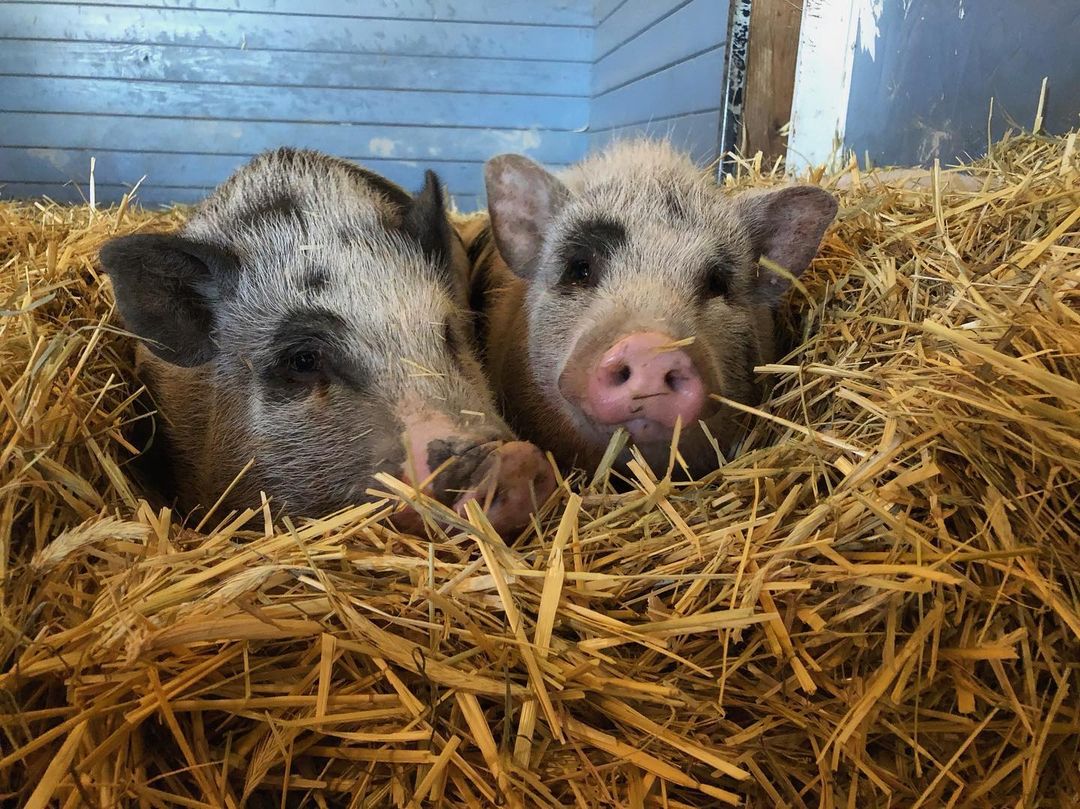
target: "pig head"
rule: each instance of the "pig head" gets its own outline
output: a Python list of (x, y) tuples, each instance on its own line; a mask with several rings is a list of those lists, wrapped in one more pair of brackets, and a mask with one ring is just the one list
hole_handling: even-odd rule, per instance
[(275, 507), (297, 515), (321, 515), (365, 500), (374, 474), (383, 470), (411, 481), (460, 510), (468, 500), (480, 499), (498, 529), (518, 528), (553, 489), (553, 474), (537, 447), (517, 441), (498, 413), (471, 346), (464, 249), (447, 221), (439, 180), (431, 172), (415, 198), (390, 182), (355, 165), (314, 152), (284, 149), (257, 157), (211, 194), (178, 234), (137, 234), (114, 239), (101, 249), (101, 262), (110, 276), (123, 322), (140, 338), (139, 369), (158, 410), (176, 497), (183, 507), (210, 506), (227, 490), (226, 507), (258, 506), (261, 492), (271, 497)]
[(660, 141), (619, 142), (557, 177), (523, 156), (502, 154), (485, 165), (490, 230), (476, 222), (463, 229), (474, 265), (474, 296), (483, 312), (483, 357), (507, 418), (520, 433), (551, 450), (562, 465), (595, 466), (617, 427), (625, 428), (650, 463), (665, 467), (676, 422), (681, 425), (680, 453), (695, 476), (718, 466), (717, 445), (726, 454), (741, 435), (739, 415), (717, 401), (717, 396), (745, 403), (757, 402), (761, 395), (753, 368), (774, 358), (774, 310), (794, 278), (807, 269), (838, 206), (832, 196), (817, 187), (797, 185), (731, 196), (687, 158)]

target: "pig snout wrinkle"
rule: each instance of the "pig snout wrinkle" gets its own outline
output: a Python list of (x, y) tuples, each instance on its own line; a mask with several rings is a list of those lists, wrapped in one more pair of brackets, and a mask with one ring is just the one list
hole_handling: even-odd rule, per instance
[(454, 504), (457, 511), (464, 514), (466, 503), (474, 499), (483, 507), (494, 528), (501, 533), (523, 528), (528, 522), (528, 518), (553, 492), (556, 484), (552, 469), (542, 452), (534, 445), (519, 441), (513, 441), (502, 445), (492, 453), (486, 465), (486, 474)]
[[(462, 515), (468, 502), (475, 501), (483, 508), (494, 528), (500, 532), (514, 531), (527, 525), (530, 515), (549, 498), (555, 487), (554, 474), (543, 453), (534, 444), (487, 435), (461, 435), (450, 433), (442, 419), (435, 417), (416, 421), (407, 431), (407, 440), (411, 447), (411, 462), (405, 469), (406, 478), (425, 488), (433, 496)], [(402, 525), (411, 525), (406, 518)]]
[(588, 376), (584, 408), (587, 415), (603, 425), (623, 425), (637, 442), (650, 442), (669, 438), (678, 419), (685, 426), (693, 423), (700, 417), (706, 401), (705, 385), (691, 357), (684, 351), (670, 348), (674, 338), (658, 332), (640, 332), (623, 337), (603, 354)]

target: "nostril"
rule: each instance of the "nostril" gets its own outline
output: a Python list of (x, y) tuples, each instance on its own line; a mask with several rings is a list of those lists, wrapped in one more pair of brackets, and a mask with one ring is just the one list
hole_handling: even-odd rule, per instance
[(615, 370), (612, 376), (613, 382), (617, 385), (624, 384), (629, 381), (632, 375), (631, 369), (628, 364), (623, 364)]
[(678, 375), (674, 370), (667, 372), (664, 378), (664, 382), (667, 388), (674, 392), (678, 392), (683, 381), (680, 375)]

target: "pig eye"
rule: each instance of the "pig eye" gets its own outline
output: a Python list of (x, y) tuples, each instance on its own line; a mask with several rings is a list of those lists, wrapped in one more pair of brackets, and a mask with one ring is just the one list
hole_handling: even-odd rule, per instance
[(587, 258), (581, 257), (576, 257), (569, 260), (560, 281), (562, 285), (582, 286), (586, 286), (590, 283), (592, 272), (591, 262)]
[(721, 297), (726, 297), (729, 293), (729, 273), (725, 267), (721, 265), (715, 265), (710, 267), (706, 278), (704, 291), (706, 297), (710, 298)]
[(286, 362), (285, 369), (290, 379), (300, 382), (312, 382), (318, 377), (322, 369), (322, 357), (316, 350), (306, 349), (291, 353)]

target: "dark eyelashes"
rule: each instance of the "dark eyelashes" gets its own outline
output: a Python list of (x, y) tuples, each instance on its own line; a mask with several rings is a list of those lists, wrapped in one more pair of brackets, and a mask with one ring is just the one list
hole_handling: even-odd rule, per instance
[(323, 370), (323, 355), (316, 349), (302, 349), (290, 355), (284, 363), (284, 369), (287, 376), (296, 382), (315, 382), (321, 377)]
[(597, 282), (597, 268), (593, 259), (585, 255), (575, 255), (565, 260), (563, 270), (559, 282), (560, 286), (567, 288), (583, 288), (595, 286)]
[(273, 356), (273, 361), (279, 364), (298, 352), (309, 351), (325, 354), (332, 350), (332, 346), (318, 335), (294, 335), (292, 339), (277, 348)]
[(730, 268), (721, 262), (710, 264), (706, 271), (702, 286), (702, 295), (706, 298), (728, 297), (731, 293), (732, 275)]
[(735, 258), (722, 248), (718, 249), (707, 262), (701, 280), (701, 295), (703, 299), (728, 298), (737, 292), (737, 269), (739, 265)]
[(600, 282), (605, 265), (627, 241), (627, 234), (623, 224), (606, 216), (598, 216), (578, 222), (570, 228), (558, 252), (560, 271), (558, 285), (566, 291), (595, 287)]
[(307, 384), (312, 384), (323, 378), (328, 369), (329, 361), (327, 347), (317, 339), (309, 341), (299, 341), (281, 349), (276, 355), (268, 371), (271, 378), (280, 381)]

